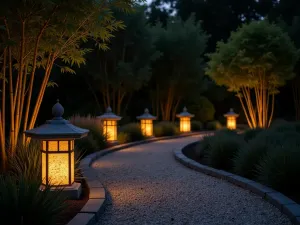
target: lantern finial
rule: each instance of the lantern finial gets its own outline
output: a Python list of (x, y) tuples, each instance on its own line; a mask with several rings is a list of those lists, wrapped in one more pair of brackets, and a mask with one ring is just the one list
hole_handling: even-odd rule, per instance
[(62, 116), (64, 112), (64, 109), (62, 105), (60, 104), (58, 99), (57, 98), (57, 102), (52, 108), (52, 115), (57, 118), (63, 117)]
[(111, 113), (112, 111), (111, 107), (109, 105), (106, 111), (107, 113)]
[(187, 112), (187, 108), (185, 106), (183, 109), (183, 112)]
[(144, 112), (146, 114), (150, 113), (149, 112), (148, 108), (146, 108)]
[(233, 108), (230, 108), (230, 112), (233, 112)]

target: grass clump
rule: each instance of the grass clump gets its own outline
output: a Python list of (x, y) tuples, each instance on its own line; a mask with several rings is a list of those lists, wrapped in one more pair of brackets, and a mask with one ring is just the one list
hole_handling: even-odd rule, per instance
[(154, 128), (153, 129), (155, 138), (156, 137), (169, 136), (173, 136), (179, 134), (179, 130), (177, 126), (174, 123), (166, 121), (162, 121), (164, 122), (161, 122), (154, 124)]
[(255, 128), (253, 129), (248, 129), (245, 131), (243, 133), (244, 140), (248, 142), (249, 141), (256, 137), (256, 136), (264, 130), (263, 128)]
[(0, 210), (1, 224), (6, 225), (55, 225), (62, 211), (66, 209), (67, 206), (61, 190), (55, 191), (50, 191), (51, 186), (46, 186), (42, 192), (40, 189), (41, 179), (29, 179), (25, 176), (18, 176), (7, 175), (3, 176), (0, 176)]
[(120, 132), (118, 135), (118, 139), (119, 143), (124, 143), (138, 141), (145, 139), (144, 135), (143, 135), (139, 124), (137, 123), (130, 123), (125, 125), (120, 128)]
[(222, 129), (223, 126), (222, 125), (219, 121), (216, 120), (214, 121), (207, 122), (206, 127), (208, 130), (218, 130)]
[(88, 116), (81, 116), (77, 115), (70, 118), (70, 122), (74, 125), (82, 128), (87, 129), (90, 131), (87, 137), (80, 139), (75, 140), (75, 144), (77, 148), (83, 152), (84, 152), (84, 155), (87, 155), (107, 147), (106, 137), (104, 136), (102, 126), (99, 120), (94, 117)]
[(209, 165), (217, 169), (223, 169), (221, 170), (231, 171), (233, 168), (233, 159), (238, 152), (239, 150), (245, 143), (244, 139), (240, 136), (227, 133), (226, 134), (225, 132), (220, 134), (216, 137), (212, 139), (211, 138), (208, 154), (208, 159)]
[(300, 200), (300, 194), (299, 192), (300, 188), (300, 182), (299, 178), (300, 170), (300, 158), (299, 141), (295, 142), (285, 142), (280, 146), (278, 146), (268, 153), (264, 159), (260, 161), (258, 168), (258, 180), (262, 183), (266, 185), (291, 197)]

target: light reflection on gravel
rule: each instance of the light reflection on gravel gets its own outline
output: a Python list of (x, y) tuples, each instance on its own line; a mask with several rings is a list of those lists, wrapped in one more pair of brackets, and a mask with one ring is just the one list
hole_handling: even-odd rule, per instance
[(116, 152), (105, 156), (96, 161), (93, 166), (98, 174), (101, 181), (108, 192), (108, 201), (103, 215), (97, 225), (218, 225), (291, 225), (287, 217), (281, 214), (280, 211), (257, 196), (247, 191), (219, 179), (208, 176), (185, 167), (179, 163), (174, 159), (173, 152), (174, 148), (181, 148), (190, 143), (198, 140), (200, 136), (182, 138), (170, 140), (166, 140), (138, 146)]

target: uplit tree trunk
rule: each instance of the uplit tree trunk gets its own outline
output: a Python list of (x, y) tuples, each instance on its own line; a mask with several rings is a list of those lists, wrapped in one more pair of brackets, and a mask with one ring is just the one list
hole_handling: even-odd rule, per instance
[(275, 97), (274, 93), (266, 87), (265, 80), (259, 84), (259, 85), (252, 89), (248, 87), (241, 87), (241, 91), (238, 95), (241, 104), (247, 121), (250, 128), (254, 128), (259, 127), (264, 128), (268, 128), (270, 125), (273, 117)]
[[(0, 122), (0, 132), (1, 150), (2, 162), (6, 162), (6, 157), (7, 159), (5, 148), (5, 139), (6, 135), (5, 128), (6, 125), (5, 124), (6, 114), (5, 116), (6, 106), (6, 70), (7, 52), (7, 48), (5, 48), (3, 54), (2, 77), (3, 75), (2, 80), (2, 107), (0, 110), (0, 117), (1, 115)], [(5, 170), (6, 164), (4, 163), (2, 163), (3, 170)]]

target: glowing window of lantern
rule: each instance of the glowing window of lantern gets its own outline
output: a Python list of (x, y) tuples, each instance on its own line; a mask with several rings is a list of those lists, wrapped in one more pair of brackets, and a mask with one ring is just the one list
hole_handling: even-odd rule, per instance
[(183, 132), (190, 132), (190, 118), (186, 117), (182, 117), (181, 119), (180, 117), (180, 131)]
[(50, 184), (54, 186), (72, 185), (74, 181), (74, 165), (75, 161), (74, 156), (74, 140), (66, 141), (56, 141), (53, 140), (49, 141), (43, 141), (42, 146), (43, 146), (42, 153), (42, 184)]
[(113, 120), (104, 120), (103, 129), (103, 131), (106, 136), (108, 141), (116, 141), (117, 139), (117, 121)]
[(228, 116), (227, 119), (227, 128), (230, 129), (236, 129), (236, 117), (232, 116)]
[(141, 122), (141, 129), (144, 136), (153, 136), (153, 121), (148, 119), (142, 119)]

